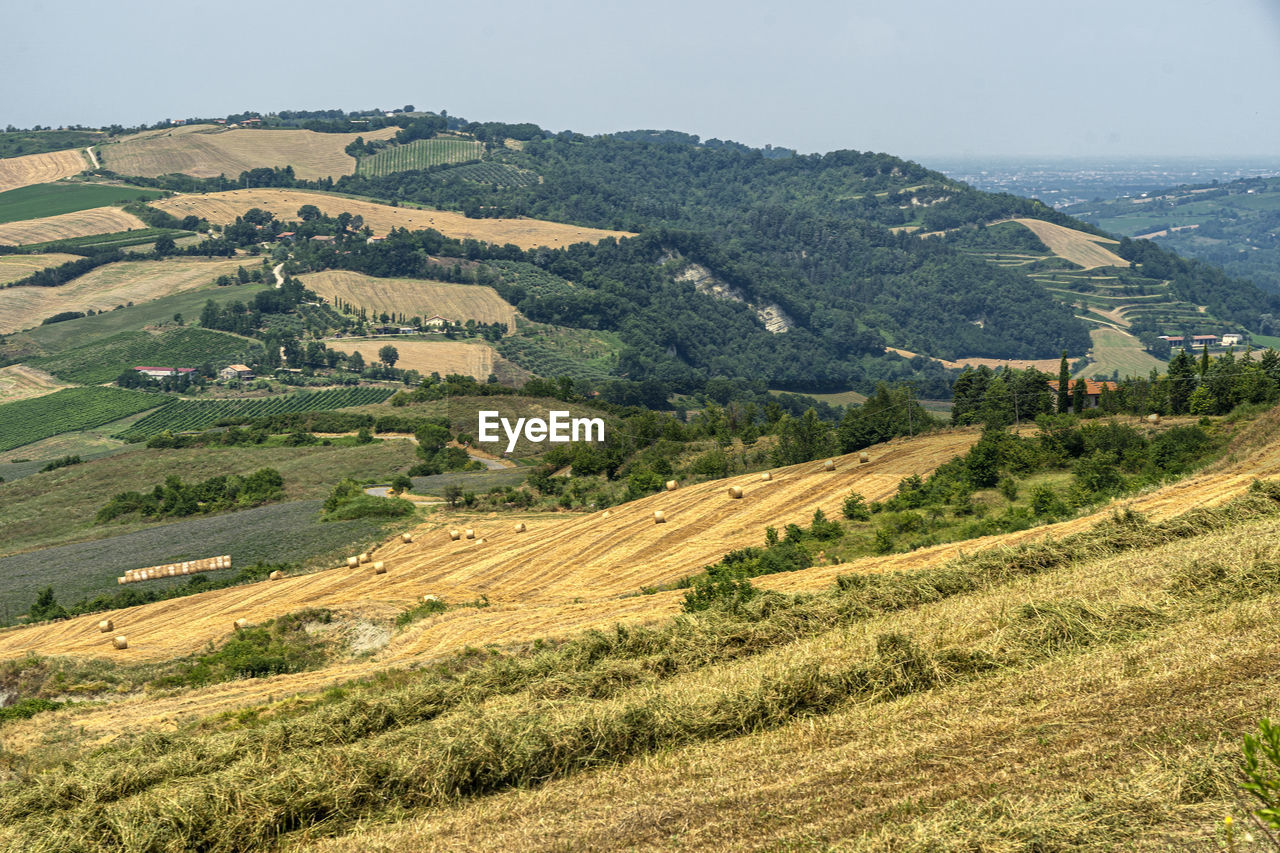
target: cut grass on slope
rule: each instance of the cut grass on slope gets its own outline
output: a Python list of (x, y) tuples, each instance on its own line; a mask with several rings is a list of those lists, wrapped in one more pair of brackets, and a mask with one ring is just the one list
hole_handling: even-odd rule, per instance
[[(1229, 803), (1230, 780), (1213, 751), (1223, 727), (1201, 712), (1212, 688), (1229, 695), (1236, 731), (1266, 707), (1267, 697), (1234, 689), (1266, 683), (1274, 646), (1267, 633), (1280, 608), (1280, 549), (1271, 543), (1280, 492), (1269, 486), (1224, 507), (1153, 525), (1126, 514), (1073, 541), (961, 559), (940, 574), (890, 576), (872, 583), (852, 582), (817, 596), (763, 595), (659, 628), (590, 633), (558, 646), (497, 656), (467, 651), (418, 674), (406, 673), (170, 734), (127, 736), (72, 763), (31, 761), (21, 779), (0, 788), (0, 842), (43, 850), (107, 850), (142, 832), (152, 846), (177, 849), (266, 850), (304, 829), (309, 840), (418, 807), (437, 819), (431, 842), (442, 844), (440, 818), (458, 818), (520, 795), (503, 792), (545, 785), (549, 795), (617, 774), (617, 784), (676, 759), (717, 752), (727, 757), (711, 780), (781, 798), (762, 811), (721, 803), (732, 820), (688, 822), (710, 847), (797, 830), (785, 801), (859, 828), (846, 838), (884, 832), (905, 839), (936, 818), (932, 808), (964, 806), (976, 781), (982, 799), (1056, 796), (1056, 772), (1031, 785), (1044, 765), (1068, 769), (1101, 804), (1119, 810), (1128, 820), (1085, 820), (1089, 806), (1058, 814), (1056, 829), (1084, 845), (1189, 831)], [(759, 757), (744, 747), (790, 743), (796, 725), (813, 732), (862, 709), (879, 739), (878, 761), (854, 774), (869, 758), (861, 749), (829, 749), (849, 798), (831, 800), (829, 786), (759, 785)], [(969, 739), (998, 744), (996, 733), (971, 730), (965, 721), (995, 695), (1008, 695), (1023, 714), (1043, 721), (1022, 754), (977, 752), (988, 760), (981, 774), (947, 773), (947, 750), (919, 752), (921, 743)], [(1194, 808), (1149, 808), (1164, 792), (1115, 794), (1088, 781), (1132, 773), (1134, 760), (1182, 757), (1190, 745), (1201, 759)], [(1146, 713), (1150, 701), (1211, 725), (1175, 729), (1107, 724), (1107, 710)], [(976, 809), (965, 829), (1030, 845), (1024, 829)], [(885, 784), (899, 776), (868, 774), (878, 764), (909, 764), (910, 785)], [(650, 828), (622, 822), (611, 846), (631, 846)], [(589, 829), (558, 823), (559, 834), (591, 847)], [(931, 710), (898, 733), (893, 726), (922, 703)], [(1053, 723), (1078, 716), (1090, 721), (1083, 731)], [(966, 794), (938, 797), (933, 787), (961, 785)], [(1210, 647), (1229, 661), (1210, 665), (1202, 655)], [(931, 809), (907, 808), (923, 791)], [(1221, 569), (1206, 571), (1207, 555), (1217, 555)]]

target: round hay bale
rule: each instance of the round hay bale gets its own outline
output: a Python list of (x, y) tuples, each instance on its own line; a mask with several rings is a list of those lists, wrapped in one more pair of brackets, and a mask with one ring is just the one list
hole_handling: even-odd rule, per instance
[(611, 512), (607, 510), (603, 512), (602, 518), (607, 518), (611, 516)]
[(370, 554), (367, 552), (363, 552), (358, 555), (359, 562), (362, 564), (370, 561)]
[(475, 545), (480, 545), (485, 544), (486, 540), (487, 539), (481, 538), (477, 540), (475, 540)]
[(128, 579), (125, 577), (118, 577), (117, 580), (118, 584), (124, 584), (128, 582)]
[(114, 631), (114, 625), (113, 621), (109, 619), (99, 621), (98, 626), (99, 631), (103, 633), (108, 633)]
[(453, 541), (459, 540), (461, 536), (461, 531), (452, 528), (449, 532), (450, 539)]
[(248, 627), (249, 621), (245, 618), (240, 618), (235, 620), (234, 625), (233, 623), (234, 630), (239, 631), (243, 630)]
[(761, 481), (767, 482), (772, 480), (772, 473), (767, 471), (761, 474)]
[(386, 573), (386, 567), (384, 561), (378, 561), (373, 563), (373, 570), (375, 575), (384, 574)]
[(346, 563), (348, 568), (354, 568), (358, 567), (360, 561), (358, 556), (352, 556), (348, 557)]
[(520, 533), (526, 532), (527, 528), (524, 522), (517, 522), (514, 527), (515, 532)]
[(861, 451), (859, 454), (859, 464), (866, 464), (870, 462), (870, 457), (867, 451)]
[(474, 529), (468, 528), (464, 530), (464, 535), (466, 539), (475, 539), (476, 535)]
[(1149, 424), (1156, 425), (1160, 423), (1160, 415), (1157, 413), (1152, 413), (1147, 416), (1147, 420)]
[(829, 459), (824, 462), (823, 467), (824, 471), (833, 471), (837, 468), (834, 459)]
[(269, 575), (269, 580), (276, 580), (281, 579), (285, 576), (283, 572), (279, 570), (274, 570)]
[(668, 480), (665, 484), (666, 491), (676, 491), (679, 487), (678, 481), (674, 480)]
[(728, 491), (729, 496), (733, 499), (741, 499), (744, 494), (742, 487), (734, 485), (730, 487)]
[(118, 650), (124, 650), (128, 648), (128, 644), (127, 637), (123, 635), (119, 635), (114, 638), (113, 643), (114, 648)]
[(413, 535), (407, 532), (402, 534), (401, 538), (403, 543), (408, 544), (413, 542)]
[(666, 522), (666, 518), (664, 512), (659, 510), (654, 512), (653, 515), (655, 524), (661, 524)]
[(435, 602), (440, 600), (438, 596), (434, 594), (426, 594), (422, 596), (421, 601), (425, 603)]

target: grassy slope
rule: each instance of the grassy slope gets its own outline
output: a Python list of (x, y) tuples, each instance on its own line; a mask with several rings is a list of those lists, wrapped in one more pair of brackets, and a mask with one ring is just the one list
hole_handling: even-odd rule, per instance
[(1114, 371), (1118, 371), (1120, 376), (1146, 376), (1154, 368), (1163, 372), (1166, 365), (1146, 352), (1136, 338), (1114, 329), (1098, 328), (1090, 332), (1093, 343), (1090, 362), (1078, 375), (1089, 377), (1098, 374), (1110, 375)]
[(162, 333), (126, 332), (64, 351), (56, 356), (32, 359), (26, 362), (66, 381), (84, 384), (95, 384), (112, 381), (123, 372), (136, 366), (166, 366), (198, 368), (208, 361), (216, 370), (228, 363), (244, 359), (251, 344), (251, 339), (224, 332), (184, 326), (172, 328)]
[(6, 531), (2, 551), (9, 554), (30, 549), (102, 537), (157, 526), (153, 523), (136, 521), (99, 526), (92, 524), (95, 513), (114, 493), (130, 490), (145, 491), (175, 473), (188, 483), (223, 474), (247, 474), (265, 466), (278, 469), (284, 478), (287, 496), (291, 501), (325, 497), (338, 479), (347, 476), (363, 479), (386, 478), (411, 466), (415, 461), (412, 447), (407, 440), (393, 439), (355, 447), (274, 447), (196, 448), (177, 450), (137, 450), (0, 485), (0, 527)]

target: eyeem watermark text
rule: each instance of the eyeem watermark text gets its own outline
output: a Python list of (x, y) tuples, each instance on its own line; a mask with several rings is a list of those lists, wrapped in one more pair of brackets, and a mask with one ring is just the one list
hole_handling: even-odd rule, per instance
[(534, 443), (550, 442), (555, 443), (567, 443), (573, 441), (605, 441), (605, 425), (602, 418), (571, 418), (569, 411), (549, 411), (548, 419), (536, 418), (518, 418), (513, 425), (507, 418), (500, 417), (500, 412), (483, 410), (478, 413), (478, 441), (484, 443), (498, 442), (502, 440), (497, 431), (500, 426), (507, 439), (506, 453), (513, 451), (522, 433), (527, 440)]

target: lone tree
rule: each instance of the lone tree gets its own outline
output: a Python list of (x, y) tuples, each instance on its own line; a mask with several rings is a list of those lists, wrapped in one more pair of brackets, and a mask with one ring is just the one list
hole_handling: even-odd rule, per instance
[(380, 348), (379, 353), (379, 358), (388, 368), (393, 368), (399, 357), (398, 351), (393, 345), (387, 344)]
[(1069, 400), (1069, 394), (1070, 374), (1066, 351), (1064, 350), (1062, 354), (1059, 368), (1059, 372), (1057, 394), (1057, 406), (1056, 411), (1059, 413), (1066, 413)]

